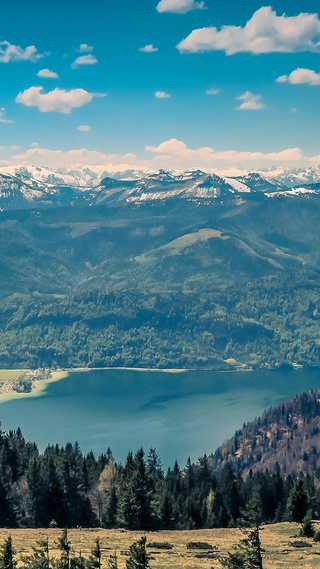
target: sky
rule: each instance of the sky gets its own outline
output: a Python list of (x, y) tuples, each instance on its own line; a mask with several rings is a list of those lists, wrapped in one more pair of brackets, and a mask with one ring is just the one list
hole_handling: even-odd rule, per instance
[(320, 163), (320, 22), (319, 0), (274, 0), (272, 4), (249, 0), (102, 0), (31, 0), (16, 0), (2, 5), (0, 25), (0, 164), (30, 164), (55, 168), (77, 164), (106, 166), (111, 172), (128, 168), (179, 169), (203, 168), (236, 171), (243, 169), (267, 169), (309, 166)]

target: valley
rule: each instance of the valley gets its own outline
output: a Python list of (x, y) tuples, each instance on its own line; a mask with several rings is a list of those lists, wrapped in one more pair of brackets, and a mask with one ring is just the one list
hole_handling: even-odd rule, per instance
[[(37, 194), (27, 199), (19, 187), (11, 198), (11, 205), (0, 213), (0, 265), (2, 278), (0, 285), (0, 367), (40, 368), (117, 367), (225, 369), (240, 368), (254, 369), (284, 365), (319, 366), (320, 362), (318, 305), (320, 300), (319, 279), (319, 238), (320, 196), (317, 189), (288, 189), (281, 183), (253, 173), (239, 180), (226, 179), (199, 171), (177, 176), (162, 172), (131, 180), (106, 179), (87, 192), (95, 193), (95, 201), (73, 202), (69, 192), (62, 192), (63, 201), (45, 202)], [(74, 187), (71, 195), (83, 196), (84, 190)]]

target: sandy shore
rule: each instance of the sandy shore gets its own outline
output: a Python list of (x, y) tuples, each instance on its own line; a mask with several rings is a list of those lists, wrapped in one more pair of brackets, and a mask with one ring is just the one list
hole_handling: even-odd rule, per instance
[[(110, 371), (117, 370), (122, 370), (146, 372), (179, 373), (190, 371), (186, 369), (178, 369), (174, 368), (170, 369), (146, 368), (120, 367), (107, 367), (103, 368), (73, 368), (57, 371), (51, 371), (51, 378), (43, 380), (34, 380), (32, 383), (32, 391), (28, 393), (17, 392), (11, 388), (11, 381), (7, 381), (2, 392), (0, 387), (0, 403), (16, 399), (22, 399), (41, 396), (45, 391), (49, 384), (65, 378), (72, 372), (85, 372), (106, 370)], [(11, 372), (14, 370), (1, 370)], [(18, 372), (22, 372), (25, 370), (16, 370)]]
[(60, 380), (68, 376), (69, 371), (51, 371), (51, 378), (44, 380), (37, 380), (33, 381), (32, 386), (32, 391), (29, 393), (18, 393), (13, 390), (9, 392), (0, 393), (0, 403), (16, 399), (23, 399), (31, 397), (37, 397), (41, 396), (46, 389), (49, 384)]

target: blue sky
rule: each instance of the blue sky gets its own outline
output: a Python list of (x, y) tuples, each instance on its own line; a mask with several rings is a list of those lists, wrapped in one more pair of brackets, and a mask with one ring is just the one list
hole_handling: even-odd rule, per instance
[(0, 164), (28, 163), (56, 167), (76, 163), (105, 165), (114, 170), (136, 167), (183, 169), (199, 167), (218, 169), (271, 168), (307, 165), (320, 162), (319, 114), (320, 74), (320, 30), (319, 1), (274, 1), (271, 5), (255, 1), (179, 0), (95, 0), (34, 0), (30, 3), (17, 0), (3, 5), (0, 27)]

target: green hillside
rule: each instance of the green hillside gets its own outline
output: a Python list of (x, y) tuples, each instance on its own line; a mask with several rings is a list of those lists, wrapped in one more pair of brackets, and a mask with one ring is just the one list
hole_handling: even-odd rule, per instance
[(274, 366), (285, 362), (304, 365), (319, 365), (319, 236), (320, 198), (316, 195), (309, 197), (267, 197), (263, 194), (243, 194), (242, 199), (202, 200), (171, 199), (133, 204), (124, 202), (95, 207), (76, 207), (0, 212), (0, 291), (2, 299), (0, 310), (0, 366), (90, 366), (205, 367), (226, 368), (232, 359), (246, 366)]

